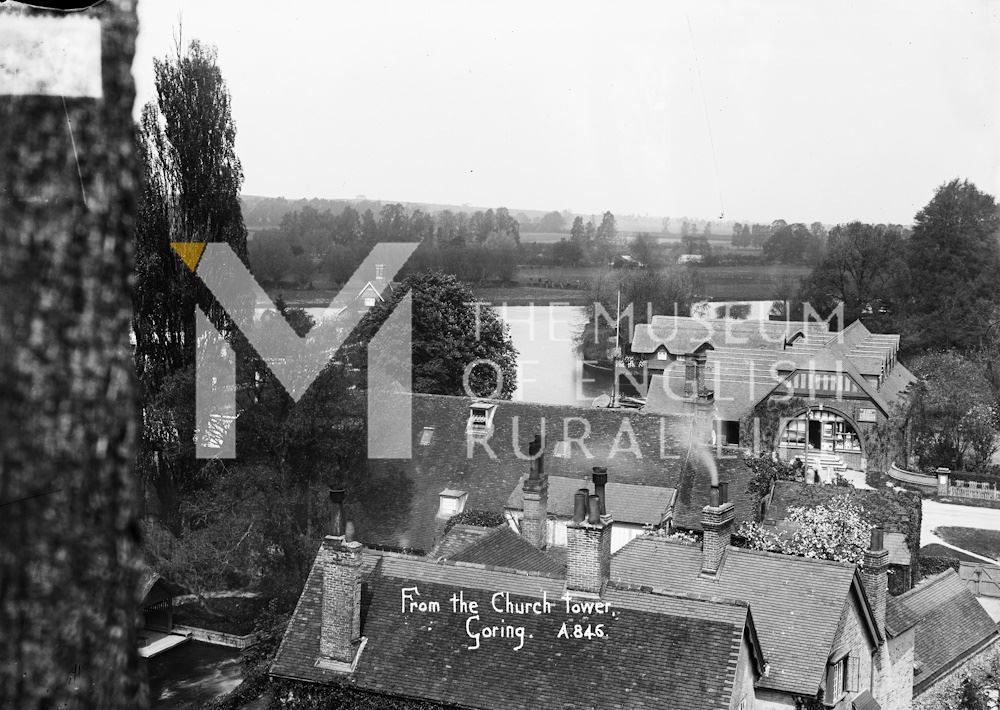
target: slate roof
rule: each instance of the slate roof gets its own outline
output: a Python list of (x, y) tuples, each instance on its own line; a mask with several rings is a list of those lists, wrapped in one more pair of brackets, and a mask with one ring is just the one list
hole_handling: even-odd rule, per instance
[(944, 674), (986, 645), (996, 642), (998, 635), (997, 626), (953, 568), (925, 580), (902, 595), (888, 598), (885, 628), (894, 635), (915, 625), (914, 660), (915, 664), (914, 693), (919, 693)]
[[(527, 443), (545, 424), (545, 470), (550, 476), (589, 477), (593, 466), (607, 466), (610, 483), (668, 487), (677, 491), (673, 525), (700, 531), (700, 510), (708, 501), (713, 466), (722, 481), (729, 482), (730, 498), (735, 503), (737, 523), (752, 517), (754, 504), (745, 491), (752, 474), (739, 450), (687, 446), (692, 418), (661, 417), (633, 410), (557, 406), (498, 400), (488, 448), (476, 442), (470, 449), (466, 429), (471, 398), (436, 395), (412, 395), (412, 458), (408, 460), (368, 460), (366, 479), (357, 481), (348, 491), (347, 515), (355, 524), (356, 538), (367, 545), (399, 550), (430, 551), (442, 537), (445, 520), (437, 517), (440, 492), (448, 488), (468, 492), (465, 510), (502, 511), (512, 491), (528, 470)], [(557, 444), (565, 437), (583, 439), (582, 443), (571, 443), (568, 458), (551, 455)], [(427, 426), (435, 427), (430, 445), (420, 446), (421, 430)]]
[(825, 335), (830, 331), (825, 323), (786, 321), (719, 319), (708, 319), (673, 316), (653, 316), (649, 324), (637, 324), (633, 331), (633, 338), (630, 347), (633, 352), (646, 354), (654, 352), (662, 345), (673, 355), (696, 352), (707, 344), (714, 348), (725, 347), (772, 350), (783, 350), (786, 344), (798, 338)]
[[(639, 710), (664, 707), (665, 698), (676, 708), (724, 710), (730, 707), (740, 644), (746, 632), (757, 649), (750, 612), (745, 604), (721, 600), (708, 600), (623, 588), (609, 588), (606, 597), (616, 615), (569, 615), (560, 599), (565, 582), (542, 577), (436, 564), (423, 560), (384, 556), (370, 574), (363, 589), (361, 631), (367, 641), (353, 673), (347, 676), (317, 667), (321, 618), (322, 568), (315, 562), (271, 668), (272, 675), (318, 683), (339, 683), (391, 695), (424, 699), (471, 708), (555, 708)], [(479, 601), (480, 620), (471, 622), (472, 628), (510, 623), (525, 627), (525, 645), (516, 652), (517, 638), (482, 639), (478, 650), (466, 631), (467, 614), (451, 614), (448, 599), (461, 590), (466, 601)], [(493, 612), (490, 602), (494, 591), (509, 591), (511, 601), (538, 600), (545, 594), (555, 605), (551, 614), (515, 616)], [(418, 586), (422, 599), (442, 602), (441, 613), (401, 613), (400, 588)], [(604, 623), (605, 639), (556, 638), (562, 623)]]
[[(617, 522), (644, 525), (660, 525), (676, 497), (676, 490), (668, 487), (635, 485), (609, 482), (605, 489), (607, 511)], [(574, 496), (577, 490), (587, 487), (593, 494), (594, 488), (590, 478), (549, 476), (547, 511), (550, 516), (571, 518), (574, 511)], [(523, 510), (523, 483), (525, 476), (515, 487), (508, 498), (506, 508), (519, 511)]]
[(488, 566), (558, 576), (565, 576), (565, 566), (550, 557), (508, 527), (504, 526), (495, 529), (447, 557), (454, 562), (463, 562), (481, 564)]
[(758, 686), (786, 692), (814, 695), (820, 687), (843, 610), (853, 591), (864, 600), (854, 566), (843, 563), (755, 551), (732, 547), (727, 549), (720, 571), (715, 579), (700, 578), (702, 555), (700, 546), (641, 536), (631, 541), (612, 556), (611, 577), (612, 581), (655, 586), (672, 592), (718, 596), (746, 600), (753, 612), (764, 656), (771, 665), (770, 677), (761, 677)]

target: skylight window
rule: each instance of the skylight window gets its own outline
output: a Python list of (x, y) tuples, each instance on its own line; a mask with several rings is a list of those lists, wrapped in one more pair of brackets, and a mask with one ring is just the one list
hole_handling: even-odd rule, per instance
[(424, 427), (422, 430), (419, 442), (420, 446), (427, 446), (431, 444), (433, 439), (434, 431), (434, 427)]

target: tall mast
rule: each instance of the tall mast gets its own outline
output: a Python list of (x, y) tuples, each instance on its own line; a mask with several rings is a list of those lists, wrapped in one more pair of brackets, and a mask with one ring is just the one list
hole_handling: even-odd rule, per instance
[(611, 406), (617, 405), (618, 387), (618, 375), (617, 366), (620, 350), (620, 292), (620, 287), (617, 293), (616, 318), (616, 338), (612, 361), (612, 370), (613, 382)]

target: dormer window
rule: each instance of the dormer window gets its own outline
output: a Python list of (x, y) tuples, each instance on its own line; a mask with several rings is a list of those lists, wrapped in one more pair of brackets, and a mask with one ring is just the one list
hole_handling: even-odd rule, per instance
[(424, 427), (421, 433), (419, 443), (422, 446), (427, 446), (431, 444), (433, 439), (434, 431), (434, 427)]
[(442, 518), (449, 518), (463, 512), (468, 496), (467, 492), (455, 489), (445, 489), (439, 493), (439, 509), (437, 517)]
[(473, 436), (490, 436), (493, 431), (493, 418), (496, 408), (496, 404), (490, 402), (480, 401), (476, 401), (469, 405), (470, 412), (467, 427), (467, 433)]
[(668, 359), (668, 355), (666, 350), (663, 348), (661, 348), (656, 351), (656, 360), (664, 361)]

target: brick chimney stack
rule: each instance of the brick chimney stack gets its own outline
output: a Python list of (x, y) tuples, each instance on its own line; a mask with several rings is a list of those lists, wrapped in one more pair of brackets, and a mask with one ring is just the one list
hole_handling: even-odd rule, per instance
[(610, 515), (601, 515), (601, 501), (597, 495), (587, 495), (587, 488), (576, 492), (574, 518), (567, 526), (567, 570), (566, 585), (568, 594), (601, 595), (610, 576), (611, 541), (613, 521)]
[(542, 439), (540, 434), (536, 434), (529, 446), (530, 466), (528, 478), (524, 481), (522, 489), (523, 507), (523, 514), (521, 524), (521, 534), (526, 540), (539, 549), (545, 549), (547, 541), (547, 510), (548, 480), (544, 470), (544, 454), (542, 450)]
[(734, 508), (732, 503), (728, 501), (728, 483), (711, 486), (709, 505), (703, 508), (702, 513), (703, 542), (702, 549), (702, 576), (715, 577), (720, 569), (726, 549), (730, 543), (732, 527), (734, 519)]
[(876, 624), (880, 632), (884, 631), (888, 590), (888, 568), (889, 552), (885, 549), (882, 528), (873, 528), (871, 535), (871, 541), (869, 549), (864, 552), (863, 566), (860, 571), (865, 592), (874, 615)]
[(319, 552), (323, 575), (321, 618), (320, 655), (330, 660), (351, 664), (361, 638), (360, 629), (361, 589), (360, 569), (362, 562), (362, 545), (358, 542), (350, 542), (339, 536), (326, 536)]

